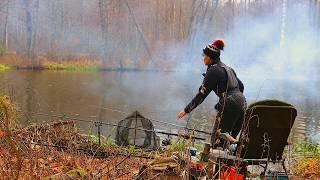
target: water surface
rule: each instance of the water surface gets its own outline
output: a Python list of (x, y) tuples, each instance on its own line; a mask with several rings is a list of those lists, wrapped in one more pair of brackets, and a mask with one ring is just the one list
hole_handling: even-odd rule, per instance
[[(0, 74), (0, 86), (2, 94), (9, 94), (13, 95), (21, 111), (26, 112), (39, 112), (49, 114), (64, 114), (69, 116), (92, 120), (97, 120), (105, 122), (116, 123), (135, 110), (139, 111), (148, 118), (180, 125), (186, 125), (186, 119), (190, 120), (189, 126), (194, 126), (198, 129), (209, 131), (215, 116), (215, 112), (213, 107), (217, 100), (213, 92), (210, 94), (203, 104), (192, 113), (191, 116), (182, 121), (176, 120), (176, 115), (189, 101), (197, 91), (202, 79), (201, 73), (195, 72), (95, 72), (65, 72), (61, 71), (57, 72), (47, 71), (7, 71)], [(311, 88), (318, 84), (317, 80), (273, 79), (262, 79), (243, 76), (241, 79), (245, 82), (245, 94), (249, 103), (267, 98), (283, 100), (293, 104), (298, 108), (298, 117), (295, 123), (291, 136), (295, 143), (311, 136), (313, 137), (320, 130), (319, 115), (320, 102), (318, 96), (311, 91), (307, 91), (308, 87)], [(19, 120), (25, 124), (29, 124), (35, 122), (49, 121), (55, 119), (44, 116), (35, 116), (28, 113), (23, 113)], [(170, 125), (155, 122), (156, 129), (169, 131), (177, 128)], [(105, 134), (115, 132), (110, 128), (103, 128)], [(83, 127), (89, 129), (94, 125), (90, 124), (82, 123)]]

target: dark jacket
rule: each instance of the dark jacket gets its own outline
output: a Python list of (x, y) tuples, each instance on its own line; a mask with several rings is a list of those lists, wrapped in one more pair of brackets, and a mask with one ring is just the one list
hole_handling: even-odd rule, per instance
[[(224, 96), (233, 94), (238, 93), (243, 93), (244, 89), (244, 86), (240, 79), (236, 76), (236, 74), (233, 69), (227, 66), (218, 59), (214, 64), (208, 66), (202, 85), (199, 87), (199, 91), (189, 104), (185, 107), (184, 112), (189, 113), (200, 104), (201, 104), (211, 91), (214, 91), (216, 95), (220, 98), (219, 103), (222, 101)], [(216, 110), (218, 108), (217, 107), (218, 103), (216, 106)]]

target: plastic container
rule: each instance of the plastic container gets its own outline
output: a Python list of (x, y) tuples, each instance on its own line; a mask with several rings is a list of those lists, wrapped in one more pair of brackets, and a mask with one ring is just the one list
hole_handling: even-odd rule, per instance
[(234, 167), (229, 166), (224, 173), (221, 174), (220, 179), (223, 180), (244, 180), (244, 176), (240, 174), (237, 173)]
[(191, 156), (196, 156), (197, 150), (196, 148), (190, 148), (190, 150), (189, 151)]

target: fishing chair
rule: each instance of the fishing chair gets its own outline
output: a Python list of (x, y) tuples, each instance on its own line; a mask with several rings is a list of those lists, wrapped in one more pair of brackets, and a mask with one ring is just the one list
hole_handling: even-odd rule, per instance
[[(294, 122), (297, 115), (297, 111), (293, 105), (277, 100), (264, 100), (251, 104), (246, 111), (245, 121), (241, 131), (239, 140), (231, 143), (230, 138), (221, 137), (230, 144), (236, 144), (237, 149), (233, 153), (227, 150), (222, 150), (212, 149), (210, 155), (210, 159), (214, 159), (218, 163), (222, 162), (227, 165), (232, 166), (236, 166), (242, 171), (241, 174), (246, 175), (246, 170), (248, 165), (257, 165), (263, 167), (264, 171), (260, 174), (265, 176), (269, 163), (281, 163), (284, 172), (287, 176), (287, 170), (285, 166), (285, 160), (283, 157), (283, 152), (286, 145), (288, 145), (287, 140)], [(281, 173), (280, 171), (275, 173)]]
[(287, 141), (292, 127), (294, 123), (295, 119), (297, 115), (297, 111), (294, 106), (285, 102), (280, 101), (276, 100), (265, 100), (263, 101), (259, 101), (250, 105), (246, 112), (246, 116), (243, 129), (242, 130), (240, 138), (241, 141), (238, 145), (237, 154), (243, 159), (249, 162), (249, 165), (258, 165), (264, 168), (263, 174), (265, 175), (267, 169), (270, 162), (275, 163), (281, 163), (285, 174), (287, 175), (287, 170), (285, 166), (285, 159), (283, 156), (284, 149), (286, 145), (289, 145)]

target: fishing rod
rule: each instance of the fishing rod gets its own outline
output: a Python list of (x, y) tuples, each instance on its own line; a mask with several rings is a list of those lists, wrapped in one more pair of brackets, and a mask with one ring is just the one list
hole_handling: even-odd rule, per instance
[(201, 140), (205, 141), (206, 139), (207, 138), (195, 137), (197, 136), (186, 135), (175, 133), (170, 133), (163, 131), (154, 131), (157, 133), (168, 135), (180, 137), (182, 137), (186, 139), (190, 139)]
[[(62, 118), (79, 121), (82, 122), (94, 123), (97, 127), (100, 125), (104, 125), (116, 127), (120, 127), (128, 129), (132, 129), (139, 130), (147, 132), (151, 132), (168, 135), (176, 136), (181, 137), (194, 139), (201, 140), (206, 140), (206, 138), (203, 138), (190, 135), (182, 135), (182, 134), (166, 132), (161, 130), (153, 130), (142, 128), (136, 127), (132, 127), (116, 124), (104, 122), (90, 120), (79, 118), (67, 116), (65, 114), (61, 115), (55, 114), (50, 114), (35, 112), (18, 111), (21, 112), (29, 113), (31, 114), (41, 116), (46, 116), (51, 117)], [(188, 128), (188, 130), (195, 131), (197, 131), (190, 128)]]
[[(158, 120), (151, 118), (146, 118), (154, 122), (156, 122), (168, 125), (177, 127), (187, 129), (185, 130), (193, 131), (204, 134), (209, 135), (213, 134), (202, 130), (195, 129), (183, 126), (172, 123), (166, 122), (159, 120)], [(120, 113), (127, 115), (130, 115), (130, 113), (114, 109), (113, 108), (101, 107), (93, 105), (89, 105), (91, 106), (107, 110)], [(189, 122), (188, 120), (187, 123)]]
[[(26, 141), (22, 141), (23, 143), (28, 144), (40, 146), (45, 147), (50, 147), (60, 149), (70, 150), (74, 150), (80, 152), (85, 152), (93, 156), (97, 156), (101, 158), (103, 158), (101, 157), (107, 158), (115, 154), (108, 152), (110, 151), (103, 151), (91, 149), (85, 148), (74, 148), (66, 146), (62, 146), (53, 144), (39, 143)], [(138, 157), (148, 159), (154, 159), (154, 157), (150, 156), (134, 154), (131, 154), (132, 157)], [(120, 155), (125, 156), (128, 154), (119, 152), (115, 155)]]

